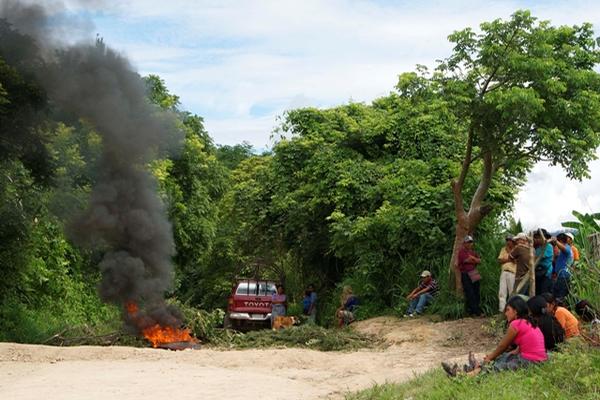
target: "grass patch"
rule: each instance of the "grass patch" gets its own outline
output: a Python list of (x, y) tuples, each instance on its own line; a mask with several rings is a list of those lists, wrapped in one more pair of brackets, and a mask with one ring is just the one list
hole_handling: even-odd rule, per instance
[(600, 399), (600, 349), (581, 344), (572, 343), (564, 347), (563, 352), (553, 354), (552, 359), (544, 364), (512, 372), (508, 372), (484, 374), (473, 378), (463, 377), (450, 380), (439, 367), (404, 384), (394, 384), (378, 385), (360, 392), (347, 395), (346, 400), (358, 400), (425, 399), (429, 400), (442, 399), (512, 399), (516, 400), (529, 399)]
[(277, 331), (266, 329), (251, 331), (245, 333), (222, 329), (224, 311), (219, 309), (208, 311), (198, 309), (172, 300), (171, 304), (176, 305), (184, 315), (185, 324), (204, 345), (222, 349), (276, 348), (304, 348), (322, 351), (351, 351), (364, 348), (374, 348), (383, 346), (383, 341), (379, 338), (357, 332), (349, 328), (343, 329), (329, 329), (313, 324), (305, 324)]
[(376, 337), (359, 333), (348, 328), (344, 329), (328, 329), (312, 324), (307, 324), (278, 331), (268, 330), (260, 330), (243, 333), (224, 331), (220, 337), (214, 338), (211, 344), (217, 347), (232, 349), (263, 348), (304, 348), (322, 351), (351, 351), (366, 348), (383, 347), (383, 342)]

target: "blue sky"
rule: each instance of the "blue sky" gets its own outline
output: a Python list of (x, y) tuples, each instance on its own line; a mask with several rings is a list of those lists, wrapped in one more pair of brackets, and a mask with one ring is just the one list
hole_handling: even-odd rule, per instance
[[(600, 32), (600, 1), (356, 1), (350, 0), (252, 1), (133, 0), (96, 2), (85, 10), (72, 5), (74, 12), (90, 17), (94, 25), (93, 33), (102, 36), (108, 45), (124, 53), (141, 74), (159, 74), (171, 91), (180, 96), (183, 108), (204, 117), (209, 134), (220, 144), (251, 143), (257, 150), (272, 147), (271, 133), (277, 122), (275, 118), (287, 109), (306, 106), (328, 107), (352, 101), (369, 102), (392, 91), (400, 72), (414, 70), (415, 64), (434, 65), (436, 60), (449, 55), (451, 47), (446, 38), (452, 31), (497, 18), (506, 18), (517, 9), (528, 8), (540, 19), (549, 19), (555, 24), (577, 24), (591, 21)], [(592, 165), (593, 179), (582, 184), (565, 180), (562, 170), (539, 165), (534, 169), (516, 204), (515, 215), (529, 227), (544, 226), (555, 230), (575, 209), (585, 212), (600, 211), (600, 197), (593, 188), (600, 186), (600, 162)]]

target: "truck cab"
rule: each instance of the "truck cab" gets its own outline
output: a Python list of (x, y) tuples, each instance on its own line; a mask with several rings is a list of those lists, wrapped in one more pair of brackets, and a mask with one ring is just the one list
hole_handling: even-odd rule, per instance
[(259, 328), (270, 327), (270, 323), (272, 304), (272, 295), (276, 293), (276, 282), (270, 280), (266, 280), (247, 278), (236, 279), (229, 297), (227, 311), (224, 320), (224, 327), (229, 329), (246, 330), (253, 328)]

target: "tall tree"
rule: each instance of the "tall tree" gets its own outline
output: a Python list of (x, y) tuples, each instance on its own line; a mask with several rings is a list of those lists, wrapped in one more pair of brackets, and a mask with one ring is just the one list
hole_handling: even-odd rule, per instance
[[(521, 180), (534, 163), (545, 160), (564, 169), (569, 178), (580, 179), (589, 175), (588, 163), (595, 158), (595, 151), (600, 143), (600, 75), (593, 69), (600, 61), (600, 54), (591, 24), (585, 23), (580, 26), (551, 26), (549, 21), (538, 21), (527, 11), (518, 11), (505, 21), (500, 19), (481, 24), (478, 34), (469, 28), (452, 33), (448, 39), (455, 44), (452, 55), (439, 64), (432, 76), (422, 74), (429, 84), (437, 87), (440, 95), (452, 99), (457, 115), (465, 121), (466, 141), (460, 173), (452, 181), (456, 218), (456, 226), (451, 267), (455, 269), (456, 287), (460, 290), (460, 275), (455, 268), (457, 252), (465, 235), (474, 232), (480, 222), (492, 210), (486, 200), (493, 178), (500, 174), (504, 175), (509, 183)], [(470, 174), (479, 181), (474, 193), (465, 192), (465, 182)], [(480, 170), (472, 168), (476, 164), (482, 166)]]

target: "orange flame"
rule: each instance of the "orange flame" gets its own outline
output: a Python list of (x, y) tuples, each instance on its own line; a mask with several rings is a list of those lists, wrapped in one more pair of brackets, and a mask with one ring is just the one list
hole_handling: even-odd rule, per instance
[[(152, 345), (155, 348), (162, 344), (167, 344), (177, 342), (185, 342), (198, 343), (198, 340), (192, 336), (188, 328), (176, 328), (169, 326), (162, 326), (156, 323), (155, 325), (142, 329), (142, 334)], [(132, 319), (137, 323), (140, 319), (138, 305), (134, 302), (130, 301), (125, 304), (125, 308)]]
[(151, 342), (152, 346), (156, 348), (161, 344), (166, 344), (176, 342), (190, 342), (197, 343), (197, 339), (191, 336), (189, 329), (174, 328), (169, 326), (164, 327), (157, 324), (153, 326), (143, 330), (144, 337)]

